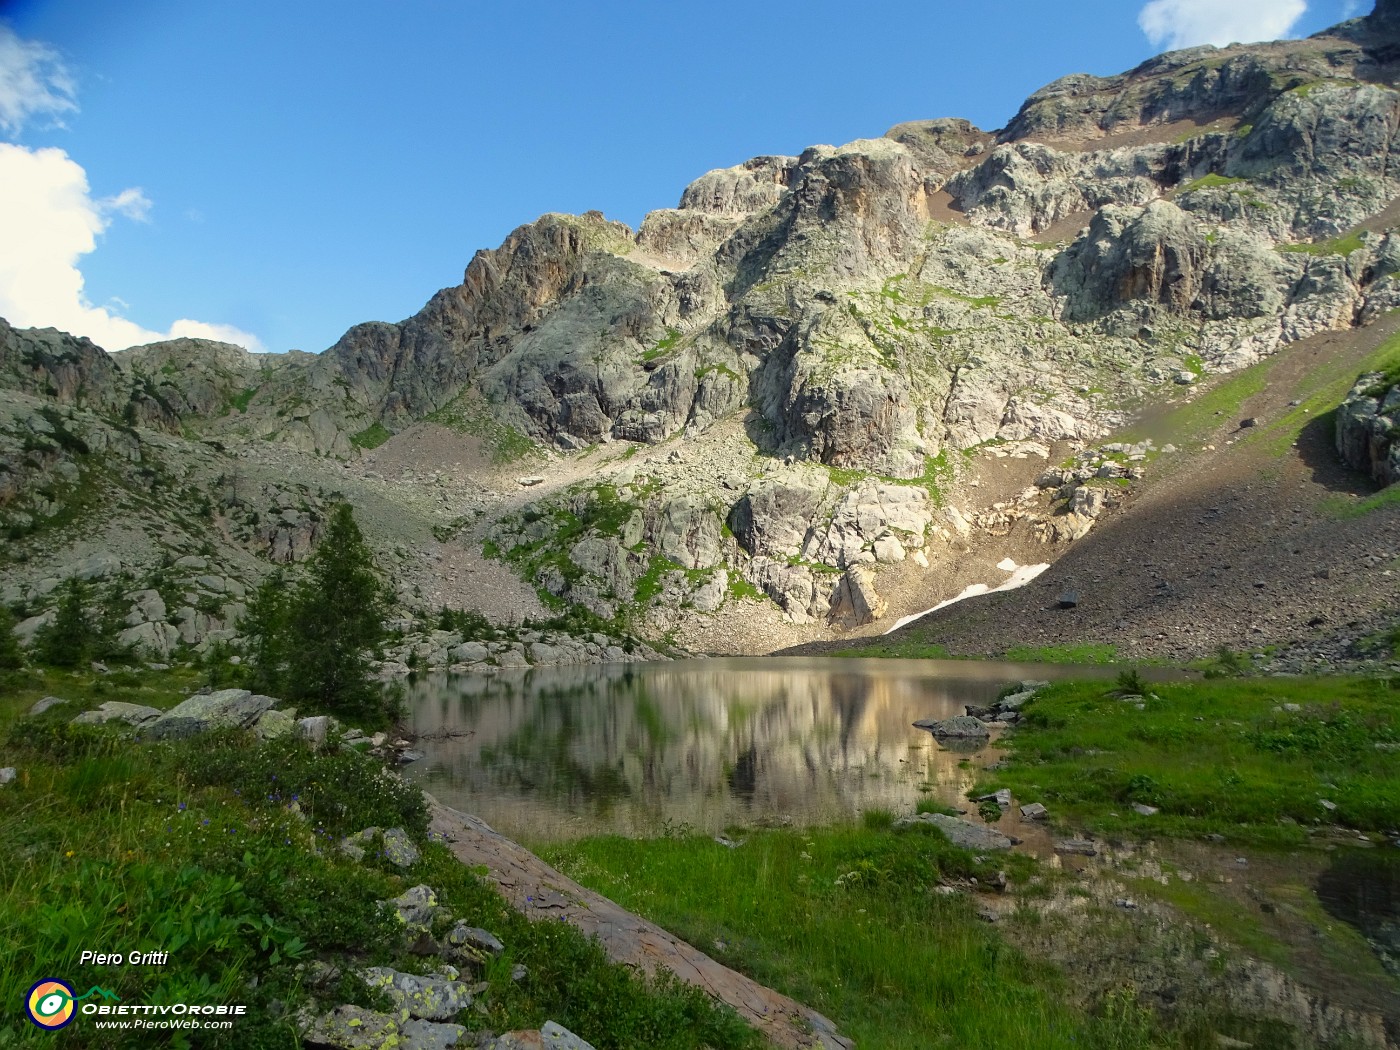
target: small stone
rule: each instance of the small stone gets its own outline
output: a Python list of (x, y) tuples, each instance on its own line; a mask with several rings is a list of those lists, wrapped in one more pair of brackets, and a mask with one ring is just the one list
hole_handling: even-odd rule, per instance
[(419, 885), (411, 888), (397, 898), (388, 902), (398, 913), (403, 922), (409, 926), (427, 926), (438, 909), (438, 901), (435, 891), (427, 885)]
[(1077, 839), (1059, 840), (1054, 843), (1054, 851), (1058, 854), (1066, 854), (1088, 856), (1096, 856), (1098, 851), (1094, 843), (1087, 840)]
[(15, 781), (18, 775), (15, 767), (5, 767), (0, 769), (0, 787)]
[(449, 933), (447, 937), (448, 943), (456, 947), (474, 948), (495, 955), (501, 955), (505, 950), (504, 946), (498, 938), (486, 930), (463, 923), (458, 923)]
[(1042, 820), (1048, 818), (1048, 812), (1045, 806), (1037, 802), (1028, 804), (1020, 807), (1021, 816), (1025, 819), (1038, 820)]
[(35, 717), (54, 707), (68, 703), (67, 700), (52, 696), (46, 696), (35, 703), (28, 712), (29, 717)]
[(972, 800), (978, 802), (994, 801), (999, 806), (1004, 809), (1009, 808), (1012, 802), (1012, 797), (1010, 789), (1002, 788), (991, 794), (983, 795)]
[(1128, 898), (1119, 898), (1114, 901), (1115, 906), (1127, 910), (1136, 910), (1138, 907), (1137, 903)]
[(1160, 812), (1159, 808), (1140, 803), (1135, 803), (1131, 805), (1134, 812), (1142, 816), (1153, 816)]
[(528, 975), (528, 970), (525, 965), (516, 963), (512, 967), (510, 978), (512, 982), (519, 982), (524, 980)]
[(1329, 812), (1333, 812), (1337, 809), (1337, 805), (1335, 803), (1328, 800), (1320, 800), (1320, 805)]

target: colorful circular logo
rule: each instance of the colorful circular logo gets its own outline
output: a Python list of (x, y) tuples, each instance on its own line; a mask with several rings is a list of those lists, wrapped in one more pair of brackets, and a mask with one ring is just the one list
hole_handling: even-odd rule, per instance
[(61, 1029), (71, 1023), (75, 1015), (74, 990), (68, 983), (57, 979), (45, 979), (34, 984), (29, 991), (26, 1000), (27, 1017), (38, 1027), (49, 1030)]

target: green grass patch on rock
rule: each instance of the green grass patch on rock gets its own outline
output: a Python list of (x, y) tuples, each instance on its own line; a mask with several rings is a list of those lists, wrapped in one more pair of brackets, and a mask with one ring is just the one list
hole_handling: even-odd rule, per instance
[(375, 449), (385, 443), (394, 435), (378, 421), (350, 437), (351, 444), (358, 448), (369, 450)]

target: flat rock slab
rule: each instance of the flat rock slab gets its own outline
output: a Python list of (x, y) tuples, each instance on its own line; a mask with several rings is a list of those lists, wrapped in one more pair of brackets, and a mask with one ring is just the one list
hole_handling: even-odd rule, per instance
[(151, 707), (114, 701), (103, 702), (99, 708), (81, 713), (72, 720), (73, 724), (97, 725), (117, 721), (134, 726), (143, 726), (163, 716), (161, 711)]
[(1064, 854), (1088, 856), (1095, 856), (1098, 852), (1096, 844), (1087, 840), (1077, 839), (1058, 840), (1054, 844), (1054, 851), (1058, 854)]
[[(431, 830), (465, 865), (484, 866), (504, 897), (527, 915), (566, 921), (589, 936), (596, 936), (612, 960), (634, 966), (649, 974), (662, 967), (727, 1004), (775, 1045), (784, 1048), (822, 1048), (826, 1050), (852, 1050), (854, 1044), (837, 1032), (833, 1023), (821, 1014), (726, 967), (660, 927), (625, 910), (612, 901), (579, 885), (517, 844), (500, 835), (476, 817), (450, 809), (429, 796)], [(547, 902), (547, 910), (536, 908), (536, 901)]]
[(185, 737), (219, 728), (248, 728), (256, 722), (278, 702), (271, 697), (256, 695), (244, 689), (229, 689), (190, 697), (146, 727), (146, 734), (156, 739)]
[(897, 819), (894, 823), (895, 828), (908, 827), (920, 824), (930, 824), (940, 829), (953, 845), (970, 850), (1010, 850), (1014, 844), (1011, 839), (990, 827), (943, 814), (925, 813)]
[(409, 1018), (405, 1010), (392, 1015), (343, 1004), (318, 1018), (304, 1035), (304, 1044), (309, 1047), (332, 1048), (336, 1050), (378, 1050), (385, 1047), (393, 1047), (397, 1050), (445, 1050), (452, 1047), (465, 1046), (466, 1029), (462, 1025), (437, 1023)]

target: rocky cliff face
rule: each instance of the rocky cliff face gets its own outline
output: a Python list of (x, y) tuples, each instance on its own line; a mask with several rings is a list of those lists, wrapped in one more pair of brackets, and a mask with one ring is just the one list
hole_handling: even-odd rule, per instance
[[(769, 595), (791, 618), (858, 622), (881, 608), (867, 576), (872, 567), (918, 558), (977, 523), (941, 507), (958, 478), (951, 455), (1003, 443), (1083, 448), (1151, 397), (1251, 363), (1302, 337), (1365, 323), (1400, 304), (1400, 245), (1386, 217), (1400, 185), (1389, 161), (1400, 124), (1400, 2), (1384, 0), (1373, 14), (1307, 40), (1166, 54), (1117, 77), (1068, 76), (1034, 93), (1004, 130), (989, 133), (955, 118), (902, 124), (882, 136), (707, 172), (634, 231), (599, 214), (545, 216), (471, 259), (461, 284), (441, 291), (407, 321), (356, 325), (323, 355), (253, 356), (227, 345), (181, 340), (106, 357), (90, 345), (43, 351), (57, 336), (6, 330), (0, 369), (9, 385), (155, 426), (182, 425), (207, 437), (275, 440), (314, 453), (350, 458), (419, 420), (438, 419), (561, 454), (618, 441), (645, 446), (743, 429), (748, 454), (710, 472), (685, 466), (576, 487), (505, 517), (489, 538), (544, 593), (612, 616), (623, 608), (714, 608), (743, 581)], [(1084, 532), (1079, 525), (1041, 530), (1056, 543)]]

